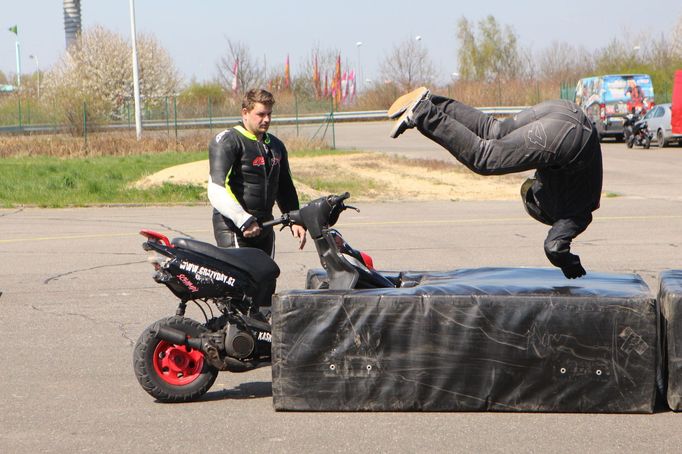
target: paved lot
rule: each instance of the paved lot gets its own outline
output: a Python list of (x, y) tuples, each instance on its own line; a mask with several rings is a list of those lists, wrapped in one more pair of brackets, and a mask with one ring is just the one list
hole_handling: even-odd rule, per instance
[[(152, 268), (145, 261), (138, 229), (151, 227), (171, 236), (184, 235), (211, 242), (209, 207), (181, 207), (0, 210), (0, 332), (4, 337), (0, 375), (0, 452), (15, 453), (55, 452), (328, 452), (559, 451), (564, 452), (677, 451), (682, 441), (679, 415), (663, 410), (651, 415), (467, 413), (276, 413), (272, 408), (270, 367), (243, 374), (222, 373), (203, 402), (170, 406), (157, 403), (139, 388), (131, 369), (132, 344), (147, 324), (174, 311), (176, 303), (169, 291), (151, 281)], [(481, 266), (548, 266), (541, 247), (547, 229), (527, 217), (518, 201), (360, 204), (361, 213), (347, 212), (338, 227), (354, 246), (367, 250), (380, 268), (437, 270)], [(655, 292), (657, 274), (663, 269), (682, 268), (682, 190), (678, 169), (682, 168), (682, 148), (626, 151), (623, 144), (605, 145), (605, 190), (621, 196), (604, 198), (593, 224), (575, 243), (574, 250), (580, 254), (588, 270), (640, 273)], [(447, 157), (445, 152), (414, 135), (405, 137), (405, 145), (376, 137), (388, 124), (380, 123), (364, 125), (340, 125), (336, 145)], [(294, 240), (282, 234), (278, 239), (278, 261), (283, 271), (279, 289), (301, 288), (307, 268), (319, 266), (312, 246), (296, 252)]]

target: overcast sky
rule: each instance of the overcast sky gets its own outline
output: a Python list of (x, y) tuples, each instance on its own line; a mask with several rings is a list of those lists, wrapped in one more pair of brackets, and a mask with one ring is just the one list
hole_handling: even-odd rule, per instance
[[(294, 76), (314, 47), (341, 52), (343, 61), (352, 66), (361, 65), (365, 78), (373, 79), (378, 76), (379, 64), (396, 43), (420, 36), (422, 45), (427, 48), (442, 81), (458, 70), (456, 60), (457, 49), (456, 22), (463, 16), (475, 22), (491, 14), (502, 24), (512, 26), (523, 47), (538, 51), (553, 41), (561, 41), (592, 50), (605, 46), (610, 40), (625, 33), (636, 34), (651, 30), (657, 34), (670, 32), (682, 14), (682, 2), (678, 0), (618, 0), (609, 2), (590, 0), (555, 1), (545, 0), (520, 1), (498, 0), (460, 2), (455, 0), (418, 1), (324, 0), (238, 2), (211, 0), (180, 1), (176, 0), (135, 0), (137, 31), (153, 35), (169, 53), (186, 81), (194, 77), (199, 81), (212, 80), (217, 74), (217, 63), (225, 51), (227, 38), (247, 44), (253, 55), (266, 60), (268, 66), (283, 65), (288, 53)], [(15, 37), (7, 28), (18, 24), (23, 73), (35, 72), (36, 60), (28, 57), (34, 54), (43, 70), (49, 68), (65, 50), (63, 2), (59, 0), (14, 0), (4, 2), (0, 10), (0, 70), (8, 75), (16, 73), (15, 54)], [(81, 0), (83, 29), (100, 25), (130, 38), (129, 0)]]

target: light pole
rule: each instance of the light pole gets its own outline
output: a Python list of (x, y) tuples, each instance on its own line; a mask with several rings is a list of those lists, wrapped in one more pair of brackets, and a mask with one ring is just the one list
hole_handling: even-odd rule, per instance
[(358, 77), (360, 81), (360, 85), (359, 90), (362, 90), (363, 82), (363, 73), (361, 59), (361, 47), (364, 43), (361, 41), (357, 41), (356, 44), (358, 56), (358, 73), (357, 77)]
[(41, 75), (38, 56), (32, 54), (28, 56), (30, 57), (29, 58), (35, 61), (35, 63), (37, 71), (37, 79), (38, 77), (37, 84), (37, 95), (39, 99), (40, 97), (41, 79)]
[(21, 68), (20, 49), (20, 45), (18, 37), (18, 27), (19, 26), (15, 25), (9, 28), (9, 31), (15, 34), (16, 42), (15, 41), (16, 47), (16, 57), (17, 79), (17, 88), (20, 89), (21, 87)]
[(141, 138), (142, 127), (141, 123), (140, 94), (138, 67), (138, 61), (136, 41), (135, 10), (134, 12), (134, 0), (130, 0), (131, 37), (132, 49), (133, 84), (134, 90), (135, 119), (136, 127), (136, 135), (138, 142)]

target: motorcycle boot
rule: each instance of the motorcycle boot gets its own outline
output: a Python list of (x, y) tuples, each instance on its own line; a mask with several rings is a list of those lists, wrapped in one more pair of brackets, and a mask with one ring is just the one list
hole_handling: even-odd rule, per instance
[(387, 114), (389, 119), (393, 119), (399, 117), (409, 107), (423, 98), (430, 91), (425, 87), (420, 87), (412, 91), (397, 98), (388, 110)]
[[(404, 96), (414, 95), (410, 97), (410, 101), (403, 111), (402, 115), (396, 121), (389, 135), (392, 138), (396, 138), (408, 129), (414, 128), (416, 124), (414, 121), (414, 110), (423, 100), (428, 99), (430, 92), (427, 90), (421, 91), (418, 89)], [(399, 99), (394, 105), (401, 100)]]

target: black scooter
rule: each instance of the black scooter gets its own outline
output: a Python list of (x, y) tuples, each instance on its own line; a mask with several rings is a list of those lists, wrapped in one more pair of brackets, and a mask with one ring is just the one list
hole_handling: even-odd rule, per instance
[[(275, 262), (262, 250), (250, 248), (224, 249), (211, 244), (187, 238), (176, 238), (170, 241), (164, 235), (148, 230), (141, 230), (141, 234), (147, 238), (143, 245), (155, 270), (154, 281), (166, 285), (180, 300), (175, 316), (160, 319), (145, 329), (134, 346), (133, 363), (136, 377), (145, 391), (162, 402), (179, 402), (195, 400), (207, 392), (216, 379), (219, 371), (242, 372), (271, 364), (271, 327), (268, 317), (258, 309), (259, 289), (273, 287), (262, 285), (277, 279), (280, 271)], [(289, 226), (295, 223), (306, 227), (316, 247), (321, 263), (328, 275), (321, 286), (336, 289), (382, 288), (400, 286), (396, 278), (387, 277), (374, 270), (371, 258), (350, 246), (333, 226), (343, 211), (351, 207), (344, 204), (349, 193), (316, 199), (300, 209), (284, 214), (280, 218), (263, 224), (263, 228), (271, 228), (276, 225)], [(196, 304), (204, 314), (204, 321), (200, 322), (184, 316), (189, 302)]]

